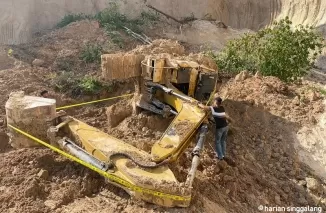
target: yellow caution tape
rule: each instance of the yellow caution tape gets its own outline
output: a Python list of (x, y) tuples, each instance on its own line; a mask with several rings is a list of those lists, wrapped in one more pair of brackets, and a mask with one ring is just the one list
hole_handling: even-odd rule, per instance
[(61, 150), (35, 137), (9, 124), (8, 125), (9, 127), (21, 134), (40, 144), (76, 162), (98, 173), (112, 181), (132, 191), (154, 195), (154, 196), (164, 198), (168, 198), (177, 201), (190, 201), (192, 197), (188, 196), (182, 196), (174, 195), (157, 191), (137, 186), (113, 174), (111, 174), (101, 170), (94, 166), (84, 161), (80, 160), (80, 159)]
[(124, 95), (108, 98), (103, 99), (87, 102), (71, 105), (60, 107), (56, 108), (56, 110), (59, 110), (71, 108), (75, 107), (80, 106), (91, 104), (102, 102), (115, 99), (120, 98), (126, 97), (133, 96), (133, 94), (126, 94)]

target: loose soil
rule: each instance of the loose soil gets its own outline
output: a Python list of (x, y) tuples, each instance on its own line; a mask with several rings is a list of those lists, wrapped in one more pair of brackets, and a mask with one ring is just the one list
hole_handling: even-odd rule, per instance
[[(90, 100), (98, 97), (82, 97), (74, 99), (65, 94), (55, 92), (51, 83), (54, 74), (60, 70), (57, 62), (63, 58), (74, 60), (73, 66), (81, 69), (72, 71), (99, 76), (99, 65), (93, 64), (87, 66), (81, 62), (78, 55), (85, 41), (106, 43), (107, 39), (95, 23), (83, 20), (39, 38), (34, 42), (14, 48), (13, 62), (0, 72), (0, 99), (2, 103), (0, 110), (0, 212), (157, 212), (230, 212), (243, 213), (258, 212), (258, 205), (277, 206), (321, 206), (326, 210), (326, 181), (297, 153), (305, 149), (304, 142), (308, 142), (302, 136), (298, 143), (297, 133), (301, 130), (301, 134), (307, 135), (301, 128), (317, 129), (323, 122), (322, 117), (325, 113), (324, 96), (318, 89), (314, 89), (315, 82), (305, 81), (299, 84), (285, 84), (273, 77), (256, 77), (250, 76), (246, 79), (237, 81), (233, 78), (223, 78), (224, 83), (219, 94), (224, 100), (223, 104), (232, 120), (227, 142), (227, 155), (237, 163), (235, 167), (230, 166), (223, 161), (218, 163), (214, 157), (214, 126), (210, 125), (194, 184), (192, 202), (190, 208), (165, 208), (134, 199), (121, 189), (106, 183), (101, 176), (46, 149), (38, 148), (12, 150), (8, 145), (8, 140), (5, 134), (4, 105), (10, 92), (21, 90), (30, 95), (39, 95), (40, 90), (47, 89), (56, 100), (58, 106)], [(133, 115), (129, 100), (124, 99), (86, 107), (67, 110), (69, 114), (79, 119), (143, 150), (150, 152), (152, 146), (162, 135), (171, 122), (173, 118), (166, 119), (145, 111)], [(170, 166), (178, 181), (185, 181), (192, 159), (193, 143), (182, 155), (176, 164)], [(320, 151), (324, 142), (320, 139), (313, 144), (309, 144), (309, 154), (322, 165), (325, 158), (325, 152)], [(133, 92), (135, 88), (132, 80), (119, 82), (114, 90), (105, 95), (111, 96)], [(180, 44), (175, 43), (166, 53), (180, 53)], [(30, 66), (34, 58), (45, 60), (43, 66)], [(155, 48), (144, 46), (136, 49), (147, 53)], [(171, 40), (160, 41), (169, 47)], [(110, 47), (109, 51), (114, 52), (122, 51)]]

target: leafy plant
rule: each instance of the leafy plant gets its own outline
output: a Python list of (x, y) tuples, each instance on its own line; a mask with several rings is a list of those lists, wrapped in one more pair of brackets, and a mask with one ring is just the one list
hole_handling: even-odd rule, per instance
[(101, 59), (102, 50), (103, 50), (101, 46), (97, 44), (89, 44), (85, 45), (81, 53), (80, 57), (84, 62), (89, 63), (100, 63)]
[(78, 85), (78, 81), (79, 81), (77, 77), (71, 72), (62, 72), (61, 74), (57, 75), (53, 78), (53, 83), (56, 90), (63, 93), (68, 91), (76, 89), (76, 85)]
[(57, 91), (71, 95), (73, 97), (77, 97), (81, 95), (94, 95), (98, 94), (102, 91), (112, 92), (115, 86), (113, 82), (104, 83), (100, 81), (93, 77), (87, 76), (81, 77), (83, 76), (76, 76), (74, 73), (70, 72), (63, 72), (59, 74), (58, 74), (52, 79), (52, 83), (54, 86), (56, 91)]
[(95, 94), (99, 92), (103, 87), (101, 83), (99, 81), (92, 77), (84, 77), (79, 83), (78, 85), (81, 90), (85, 93), (90, 94)]
[(65, 15), (57, 25), (57, 28), (61, 28), (66, 26), (70, 24), (71, 23), (82, 20), (87, 19), (92, 19), (92, 16), (88, 15), (86, 15), (81, 13), (79, 14), (71, 14)]
[(261, 71), (263, 75), (275, 76), (285, 81), (291, 81), (303, 76), (312, 66), (315, 60), (320, 53), (324, 45), (322, 37), (314, 31), (313, 27), (300, 25), (295, 28), (291, 27), (292, 23), (287, 16), (286, 18), (278, 22), (275, 22), (271, 28), (262, 29), (256, 33), (246, 34), (241, 38), (230, 41), (222, 52), (218, 54), (209, 53), (207, 54), (214, 58), (220, 70), (232, 73), (237, 73), (243, 70), (247, 70), (251, 72)]

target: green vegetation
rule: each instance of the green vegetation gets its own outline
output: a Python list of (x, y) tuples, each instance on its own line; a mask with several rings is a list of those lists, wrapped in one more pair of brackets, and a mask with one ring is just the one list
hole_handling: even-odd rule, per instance
[(141, 27), (160, 20), (158, 14), (153, 13), (149, 12), (142, 12), (140, 17), (135, 19), (130, 19), (126, 16), (120, 13), (118, 5), (115, 3), (110, 3), (110, 7), (109, 7), (95, 15), (95, 19), (99, 21), (100, 24), (104, 29), (107, 34), (112, 40), (112, 42), (119, 46), (121, 48), (123, 48), (125, 42), (120, 32), (118, 31), (125, 30), (125, 27), (137, 33), (141, 33), (142, 31)]
[(119, 8), (117, 4), (115, 3), (110, 3), (110, 7), (109, 7), (98, 13), (95, 17), (99, 22), (104, 29), (108, 32), (124, 29), (123, 27), (126, 27), (136, 32), (136, 33), (140, 33), (141, 31), (140, 26), (144, 23), (139, 19), (129, 19), (124, 15), (119, 12)]
[(317, 56), (320, 54), (324, 44), (323, 38), (315, 32), (313, 27), (300, 25), (294, 28), (291, 27), (292, 23), (287, 17), (279, 22), (275, 22), (271, 28), (262, 29), (256, 33), (250, 34), (246, 34), (241, 38), (230, 41), (222, 52), (218, 54), (209, 53), (207, 54), (214, 58), (220, 70), (232, 73), (237, 73), (243, 70), (247, 70), (253, 73), (259, 70), (263, 75), (270, 76), (275, 76), (284, 81), (292, 81), (305, 75), (312, 66)]
[(102, 48), (100, 45), (96, 44), (86, 44), (82, 50), (80, 57), (84, 62), (89, 63), (100, 63), (101, 60)]
[(52, 78), (53, 84), (55, 88), (55, 90), (59, 92), (68, 94), (72, 96), (73, 97), (77, 97), (81, 95), (94, 95), (98, 94), (102, 91), (106, 91), (110, 92), (114, 90), (114, 85), (112, 82), (108, 83), (104, 83), (98, 80), (94, 77), (89, 76), (85, 76), (83, 77), (79, 75), (79, 76), (71, 72), (61, 72), (63, 73), (59, 74)]
[(314, 91), (315, 91), (319, 93), (324, 96), (326, 96), (326, 89), (324, 89), (320, 87), (315, 86), (311, 86), (307, 88)]
[(95, 94), (99, 92), (103, 87), (102, 83), (95, 79), (96, 78), (90, 77), (85, 77), (81, 79), (78, 85), (78, 86), (84, 93), (89, 94)]
[(318, 89), (318, 90), (322, 95), (326, 96), (326, 90), (321, 88)]
[(52, 80), (56, 90), (60, 92), (66, 92), (74, 89), (75, 85), (77, 85), (77, 81), (78, 81), (74, 74), (71, 72), (63, 72), (60, 74), (55, 76)]
[[(109, 4), (109, 7), (98, 13), (94, 16), (87, 15), (83, 14), (70, 14), (65, 16), (57, 25), (58, 29), (64, 27), (73, 22), (79, 21), (85, 19), (90, 19), (97, 20), (100, 24), (100, 26), (104, 29), (106, 33), (112, 40), (112, 42), (121, 48), (123, 48), (125, 42), (120, 32), (121, 30), (125, 30), (124, 26), (137, 33), (141, 33), (142, 31), (141, 27), (148, 24), (157, 22), (159, 20), (159, 16), (157, 13), (149, 12), (145, 11), (141, 13), (141, 16), (135, 19), (130, 19), (126, 16), (120, 13), (118, 5), (113, 2)], [(98, 50), (94, 49), (89, 49), (82, 54), (85, 54), (83, 58), (87, 63), (91, 63), (93, 60), (95, 55), (89, 53), (93, 52), (94, 53)]]
[(92, 16), (83, 14), (67, 14), (69, 15), (65, 15), (62, 19), (57, 25), (56, 27), (58, 28), (62, 28), (70, 24), (71, 23), (85, 19), (92, 19)]

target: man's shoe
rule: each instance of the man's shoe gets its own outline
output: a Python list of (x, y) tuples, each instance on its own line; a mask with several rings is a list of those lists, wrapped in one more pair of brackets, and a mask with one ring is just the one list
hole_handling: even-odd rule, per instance
[(229, 158), (225, 157), (222, 159), (229, 165), (233, 167), (237, 166), (236, 165), (236, 162), (233, 160)]

